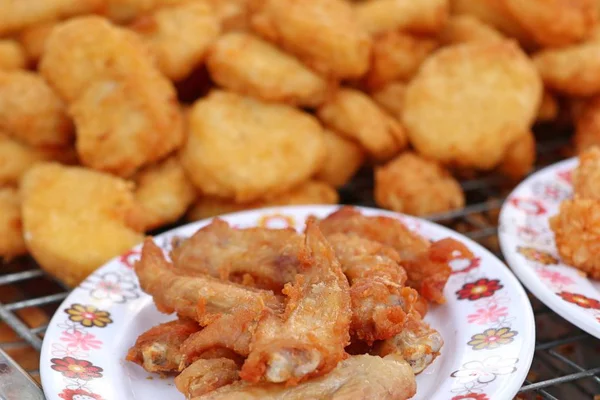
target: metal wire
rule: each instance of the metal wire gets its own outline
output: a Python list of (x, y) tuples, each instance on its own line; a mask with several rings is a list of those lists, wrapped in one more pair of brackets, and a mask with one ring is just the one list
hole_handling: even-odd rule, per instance
[[(533, 365), (518, 397), (522, 399), (544, 399), (553, 400), (590, 398), (600, 393), (600, 341), (574, 327), (532, 297), (538, 328), (538, 334)], [(39, 351), (42, 344), (42, 336), (47, 327), (46, 323), (30, 327), (19, 315), (19, 310), (40, 306), (49, 317), (68, 293), (65, 289), (30, 262), (14, 262), (2, 268), (4, 273), (0, 275), (0, 297), (5, 287), (16, 287), (23, 297), (0, 304), (0, 319), (9, 325), (22, 340), (0, 344), (1, 349), (8, 350), (28, 345)], [(430, 216), (430, 220), (449, 226), (484, 245), (497, 255), (501, 256), (497, 243), (497, 215), (504, 199), (511, 187), (499, 176), (485, 176), (465, 180), (461, 183), (466, 195), (468, 203), (464, 209), (448, 213)], [(374, 206), (372, 171), (366, 170), (360, 172), (353, 182), (340, 190), (342, 203)], [(537, 169), (562, 158), (561, 148), (565, 143), (564, 139), (540, 140), (538, 146), (539, 163)], [(35, 292), (39, 287), (52, 287), (53, 291)], [(539, 329), (542, 323), (552, 325), (552, 329)], [(544, 337), (548, 331), (557, 333), (556, 337)], [(30, 373), (37, 374), (38, 370), (29, 370)]]

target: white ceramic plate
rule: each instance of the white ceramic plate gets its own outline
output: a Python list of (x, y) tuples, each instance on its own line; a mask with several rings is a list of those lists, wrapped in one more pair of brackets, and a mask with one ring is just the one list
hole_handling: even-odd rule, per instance
[(528, 289), (551, 309), (570, 322), (600, 339), (600, 282), (589, 279), (580, 271), (561, 262), (555, 245), (554, 236), (549, 226), (549, 218), (558, 213), (559, 204), (572, 196), (572, 172), (578, 164), (577, 159), (570, 159), (540, 170), (524, 181), (512, 192), (503, 206), (500, 216), (500, 242), (504, 256), (514, 272)]
[[(533, 312), (524, 290), (506, 266), (481, 246), (446, 228), (418, 219), (373, 209), (363, 209), (364, 214), (389, 216), (402, 219), (410, 227), (430, 239), (453, 237), (464, 242), (477, 257), (476, 261), (456, 260), (453, 266), (454, 272), (445, 289), (446, 305), (431, 308), (425, 319), (442, 334), (445, 342), (441, 356), (417, 378), (418, 392), (414, 399), (445, 400), (460, 400), (464, 399), (491, 400), (512, 399), (525, 379), (533, 357), (535, 338)], [(138, 366), (124, 360), (128, 349), (142, 332), (155, 325), (174, 318), (158, 312), (149, 296), (141, 292), (131, 264), (139, 255), (139, 247), (105, 265), (93, 274), (65, 300), (53, 318), (46, 333), (41, 355), (40, 367), (44, 391), (49, 400), (72, 400), (183, 399), (171, 380), (152, 377)], [(334, 206), (307, 206), (274, 208), (232, 214), (222, 218), (239, 227), (262, 226), (303, 228), (305, 219), (311, 214), (323, 217), (336, 210)], [(210, 221), (202, 221), (173, 230), (157, 237), (155, 242), (167, 249), (173, 236), (189, 236)]]

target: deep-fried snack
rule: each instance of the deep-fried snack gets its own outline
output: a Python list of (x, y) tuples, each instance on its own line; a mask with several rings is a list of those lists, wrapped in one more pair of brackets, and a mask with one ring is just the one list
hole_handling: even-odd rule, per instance
[(329, 128), (357, 142), (374, 158), (378, 160), (385, 160), (392, 157), (407, 146), (406, 132), (400, 122), (385, 112), (367, 95), (357, 90), (344, 88), (336, 92), (333, 97), (318, 109), (317, 114), (320, 120)]
[(196, 190), (187, 177), (177, 157), (172, 157), (160, 163), (152, 165), (140, 171), (134, 178), (136, 184), (135, 197), (142, 208), (145, 230), (150, 230), (176, 221), (183, 216), (196, 197)]
[[(219, 215), (245, 210), (276, 206), (291, 205), (332, 204), (337, 204), (339, 200), (339, 196), (335, 188), (326, 183), (318, 181), (311, 180), (303, 183), (286, 192), (269, 196), (266, 198), (249, 203), (237, 203), (233, 200), (210, 196), (205, 196), (201, 195), (194, 203), (185, 217), (191, 221), (196, 221)], [(316, 177), (322, 180), (326, 180), (319, 173)], [(350, 159), (346, 162), (351, 162), (354, 160)], [(333, 162), (329, 158), (328, 162)], [(330, 152), (327, 157), (331, 156)]]
[(380, 35), (374, 38), (372, 55), (370, 68), (365, 77), (366, 84), (371, 89), (380, 88), (393, 81), (408, 81), (414, 76), (422, 63), (438, 46), (438, 41), (429, 38), (417, 37), (398, 31), (392, 31)]
[(105, 5), (104, 14), (113, 21), (120, 23), (126, 23), (131, 21), (137, 17), (152, 11), (160, 7), (176, 5), (190, 0), (102, 0)]
[(583, 199), (600, 200), (600, 147), (594, 146), (579, 154), (579, 164), (573, 174), (573, 189), (576, 196)]
[(152, 13), (138, 17), (128, 27), (136, 32), (149, 42), (152, 50), (155, 54), (159, 69), (166, 76), (172, 80), (177, 81), (186, 77), (203, 62), (209, 47), (220, 33), (220, 25), (216, 14), (211, 5), (201, 1), (192, 1), (158, 9)]
[(72, 141), (74, 136), (73, 125), (67, 114), (66, 107), (61, 100), (41, 77), (35, 73), (26, 71), (0, 71), (0, 129), (9, 135), (32, 146), (68, 146)]
[(140, 282), (141, 288), (147, 293), (152, 296), (159, 311), (166, 313), (176, 312), (179, 316), (197, 320), (202, 326), (206, 325), (219, 314), (231, 312), (237, 305), (242, 304), (270, 307), (274, 309), (278, 309), (279, 301), (272, 292), (248, 287), (225, 281), (202, 274), (191, 276), (177, 274), (172, 264), (165, 259), (162, 250), (148, 237), (143, 246), (141, 259), (135, 265), (135, 270)]
[(325, 156), (325, 146), (322, 128), (316, 119), (308, 114), (286, 105), (267, 103), (226, 91), (215, 91), (195, 103), (188, 116), (189, 136), (181, 154), (181, 162), (191, 180), (204, 194), (232, 198), (237, 202), (250, 202), (269, 195), (284, 192), (306, 180), (320, 168)]
[(458, 181), (445, 169), (438, 163), (424, 158), (412, 152), (405, 152), (393, 160), (375, 170), (375, 187), (374, 192), (375, 200), (378, 206), (398, 212), (419, 216), (445, 212), (464, 207), (465, 201), (465, 195)]
[(226, 358), (216, 358), (214, 359), (200, 359), (195, 362), (184, 370), (175, 379), (175, 384), (178, 390), (186, 396), (186, 399), (194, 399), (214, 391), (219, 388), (233, 383), (239, 380), (238, 366), (233, 360)]
[(222, 29), (227, 32), (237, 30), (247, 30), (249, 27), (249, 6), (250, 0), (206, 0), (212, 5), (217, 15), (221, 22)]
[(196, 321), (188, 319), (179, 319), (155, 326), (140, 335), (128, 352), (126, 360), (131, 361), (141, 366), (148, 372), (170, 373), (177, 372), (183, 355), (180, 349), (183, 342), (193, 334), (202, 329)]
[(242, 368), (240, 375), (245, 381), (256, 382), (263, 381), (279, 383), (284, 382), (293, 385), (311, 378), (327, 374), (346, 356), (344, 349), (349, 343), (349, 329), (351, 318), (351, 307), (348, 282), (335, 255), (334, 251), (320, 231), (314, 218), (308, 218), (305, 236), (305, 247), (301, 250), (299, 272), (293, 284), (286, 285), (284, 292), (288, 297), (284, 314), (267, 313), (260, 322), (253, 337), (251, 351)]
[(139, 210), (133, 196), (133, 184), (110, 175), (78, 167), (68, 167), (53, 163), (40, 163), (31, 168), (22, 179), (21, 184), (23, 223), (24, 236), (28, 249), (42, 268), (70, 286), (74, 286), (109, 259), (122, 253), (143, 240), (140, 224)]
[(600, 146), (600, 97), (593, 97), (577, 105), (574, 115), (576, 129), (574, 137), (574, 142), (577, 152), (580, 153), (594, 146)]
[(540, 123), (547, 122), (555, 121), (559, 116), (560, 109), (559, 105), (558, 100), (554, 94), (549, 91), (550, 90), (545, 89), (543, 93), (542, 99), (537, 113), (536, 122)]
[(556, 247), (561, 258), (564, 262), (584, 272), (594, 279), (600, 279), (600, 201), (595, 199), (576, 198), (563, 201), (560, 206), (559, 214), (550, 218), (550, 226), (555, 235)]
[(259, 98), (266, 101), (280, 102), (303, 107), (315, 107), (324, 102), (331, 89), (331, 85), (328, 81), (309, 69), (294, 57), (280, 50), (276, 46), (249, 33), (239, 32), (231, 32), (219, 38), (213, 46), (207, 58), (207, 67), (213, 80), (222, 87), (242, 94)]
[(251, 3), (253, 13), (251, 23), (255, 31), (267, 39), (279, 45), (285, 50), (295, 55), (308, 66), (328, 76), (341, 79), (358, 78), (368, 70), (371, 43), (368, 33), (361, 26), (350, 4), (344, 0), (256, 0)]
[(381, 400), (407, 400), (416, 393), (416, 384), (414, 375), (407, 363), (394, 355), (383, 358), (378, 356), (362, 355), (356, 355), (342, 361), (329, 373), (321, 377), (315, 378), (292, 387), (288, 387), (278, 384), (252, 384), (241, 381), (222, 387), (196, 400), (279, 400), (284, 398), (288, 400), (322, 399), (339, 400), (345, 399), (362, 400), (376, 399)]
[(5, 70), (7, 71), (12, 70), (25, 69), (27, 65), (27, 58), (25, 52), (23, 48), (17, 41), (9, 39), (0, 39), (0, 70)]
[(469, 15), (456, 15), (450, 17), (447, 23), (439, 34), (438, 38), (442, 44), (447, 45), (471, 42), (476, 41), (493, 41), (505, 39), (505, 36), (492, 26), (473, 16)]
[(25, 29), (18, 34), (18, 39), (22, 46), (30, 62), (36, 64), (41, 58), (45, 50), (46, 42), (55, 26), (60, 22), (53, 20), (31, 26)]
[(380, 106), (396, 118), (396, 119), (401, 120), (404, 107), (404, 99), (406, 92), (406, 83), (402, 82), (392, 82), (388, 84), (370, 94), (372, 99)]
[(19, 193), (16, 189), (6, 187), (0, 189), (0, 260), (7, 260), (20, 255), (27, 253), (22, 231), (21, 204)]
[(139, 167), (163, 158), (181, 145), (184, 139), (183, 122), (173, 85), (157, 70), (139, 38), (129, 31), (116, 27), (101, 17), (81, 17), (62, 23), (54, 29), (48, 41), (39, 70), (68, 103), (77, 129), (76, 147), (82, 163), (89, 167), (121, 176), (131, 176)]
[(503, 0), (507, 10), (522, 27), (531, 34), (537, 43), (544, 46), (563, 46), (580, 41), (588, 37), (591, 31), (596, 25), (598, 18), (597, 0)]
[(530, 173), (534, 166), (536, 158), (536, 140), (533, 132), (528, 130), (509, 146), (497, 170), (503, 175), (515, 181), (518, 181)]
[(348, 182), (355, 174), (363, 164), (365, 158), (365, 154), (361, 147), (356, 143), (330, 130), (325, 129), (326, 158), (320, 170), (316, 173), (315, 178), (337, 188), (342, 186)]
[(455, 45), (441, 49), (424, 62), (416, 77), (409, 83), (404, 103), (403, 120), (411, 143), (423, 156), (445, 163), (468, 168), (491, 169), (500, 162), (507, 149), (533, 122), (542, 97), (542, 83), (532, 63), (515, 43), (508, 41), (478, 42)]
[(406, 31), (419, 34), (435, 34), (443, 27), (447, 20), (449, 12), (449, 0), (421, 0), (417, 2), (410, 0), (372, 0), (358, 3), (354, 6), (358, 17), (362, 26), (372, 34), (376, 34), (391, 31)]

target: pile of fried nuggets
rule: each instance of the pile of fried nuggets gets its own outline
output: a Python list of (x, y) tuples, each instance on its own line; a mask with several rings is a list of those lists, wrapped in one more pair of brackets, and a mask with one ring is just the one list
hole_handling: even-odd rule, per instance
[(397, 219), (382, 216), (370, 217), (351, 207), (343, 207), (321, 220), (309, 217), (303, 235), (292, 229), (236, 228), (217, 218), (187, 239), (176, 239), (168, 261), (162, 250), (149, 237), (144, 243), (141, 258), (134, 266), (142, 288), (153, 297), (156, 307), (164, 313), (177, 313), (178, 319), (152, 328), (140, 336), (126, 357), (148, 371), (176, 375), (175, 385), (189, 399), (408, 399), (416, 392), (415, 375), (423, 371), (438, 355), (443, 343), (441, 335), (422, 320), (430, 303), (444, 303), (443, 290), (451, 271), (449, 264), (453, 259), (470, 259), (474, 255), (461, 243), (449, 237), (432, 243), (410, 231)]
[(452, 174), (477, 171), (498, 171), (516, 180), (527, 174), (535, 160), (535, 139), (530, 129), (534, 122), (559, 120), (559, 111), (568, 110), (568, 119), (577, 125), (575, 141), (579, 149), (600, 143), (600, 101), (600, 48), (597, 0), (301, 0), (0, 0), (0, 256), (7, 259), (29, 252), (45, 270), (73, 286), (107, 260), (142, 241), (145, 233), (186, 218), (191, 221), (227, 212), (272, 205), (338, 203), (337, 188), (347, 183), (362, 165), (374, 167), (374, 198), (380, 207), (416, 215), (426, 215), (464, 207), (464, 192)]

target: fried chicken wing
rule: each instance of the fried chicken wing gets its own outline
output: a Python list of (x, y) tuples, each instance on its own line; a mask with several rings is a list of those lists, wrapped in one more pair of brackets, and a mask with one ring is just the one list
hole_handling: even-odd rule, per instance
[(238, 366), (233, 360), (226, 358), (217, 358), (215, 359), (200, 359), (196, 361), (175, 378), (175, 384), (178, 390), (184, 394), (187, 399), (195, 398), (213, 391), (219, 388), (239, 380)]
[(344, 348), (349, 342), (349, 329), (351, 317), (351, 310), (348, 281), (343, 273), (333, 250), (320, 231), (314, 219), (310, 218), (307, 223), (305, 245), (300, 254), (299, 274), (293, 284), (287, 284), (283, 291), (288, 297), (285, 313), (281, 316), (274, 313), (267, 314), (260, 322), (254, 335), (250, 353), (240, 373), (242, 379), (252, 382), (266, 381), (271, 382), (285, 382), (293, 385), (309, 378), (326, 374), (333, 369), (346, 355)]

